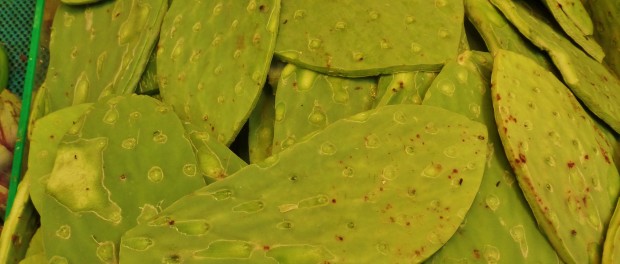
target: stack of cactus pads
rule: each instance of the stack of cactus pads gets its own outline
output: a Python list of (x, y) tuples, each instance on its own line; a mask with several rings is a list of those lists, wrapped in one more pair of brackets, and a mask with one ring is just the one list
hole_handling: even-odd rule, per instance
[(620, 263), (620, 2), (612, 0), (397, 0), (385, 1), (363, 0), (190, 0), (63, 0), (56, 11), (50, 34), (50, 58), (46, 78), (35, 94), (29, 123), (27, 168), (0, 239), (0, 263), (167, 263), (328, 264), (391, 263)]

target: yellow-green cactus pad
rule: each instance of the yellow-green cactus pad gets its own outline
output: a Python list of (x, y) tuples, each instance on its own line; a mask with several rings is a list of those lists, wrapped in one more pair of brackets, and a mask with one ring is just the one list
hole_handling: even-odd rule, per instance
[[(423, 261), (435, 252), (453, 235), (470, 207), (482, 179), (487, 151), (487, 136), (486, 127), (463, 116), (436, 107), (412, 105), (396, 105), (383, 107), (334, 122), (323, 130), (258, 164), (250, 165), (228, 178), (205, 187), (178, 200), (155, 218), (125, 233), (121, 245), (121, 263), (159, 263), (164, 262), (189, 263), (267, 263), (273, 264), (324, 263), (415, 263)], [(450, 157), (443, 153), (454, 153)]]
[(423, 97), (438, 73), (434, 72), (413, 71), (415, 72), (402, 72), (389, 75), (384, 75), (380, 76), (378, 81), (377, 98), (374, 103), (374, 107), (395, 104), (401, 104), (405, 103), (412, 104), (421, 104)]
[(244, 125), (257, 101), (266, 79), (275, 46), (280, 10), (280, 0), (242, 0), (238, 1), (173, 1), (163, 23), (157, 53), (157, 74), (160, 79), (160, 92), (164, 102), (170, 104), (183, 121), (191, 123), (211, 134), (213, 138), (226, 145), (230, 144)]
[(102, 1), (104, 0), (60, 0), (60, 2), (61, 2), (68, 5), (83, 5), (90, 4)]
[(422, 0), (407, 1), (397, 0), (382, 2), (370, 0), (349, 0), (343, 1), (317, 0), (310, 2), (302, 0), (290, 0), (282, 2), (282, 11), (276, 49), (276, 55), (281, 59), (322, 73), (352, 77), (357, 76), (369, 76), (394, 73), (400, 71), (414, 71), (419, 70), (438, 71), (447, 59), (454, 58), (458, 53), (462, 32), (464, 14), (462, 0), (440, 0), (436, 1)]
[(545, 54), (545, 53), (532, 44), (527, 38), (523, 37), (515, 27), (487, 0), (464, 0), (466, 17), (470, 20), (484, 40), (489, 51), (493, 53), (501, 49), (508, 50), (522, 54), (534, 60), (539, 64), (548, 69), (553, 67), (551, 62)]
[(495, 118), (506, 155), (517, 176), (518, 182), (540, 226), (563, 261), (569, 263), (598, 263), (607, 225), (613, 212), (618, 194), (620, 176), (610, 156), (611, 146), (570, 91), (553, 74), (526, 57), (509, 51), (498, 51), (495, 57), (492, 78), (492, 96), (495, 113)]
[(198, 164), (197, 168), (204, 178), (206, 183), (208, 184), (216, 180), (220, 180), (233, 174), (240, 169), (248, 165), (247, 163), (238, 156), (230, 149), (212, 137), (208, 132), (204, 132), (192, 124), (186, 123), (185, 128), (191, 142)]
[(377, 88), (377, 82), (375, 78), (349, 78), (325, 75), (317, 72), (289, 64), (282, 71), (275, 98), (275, 117), (272, 153), (275, 154), (297, 142), (310, 133), (320, 130), (331, 123), (343, 118), (371, 109), (373, 104)]
[(50, 62), (45, 80), (46, 94), (46, 114), (71, 105), (96, 101), (103, 96), (111, 94), (129, 94), (134, 92), (148, 61), (149, 55), (155, 44), (167, 5), (167, 0), (117, 0), (77, 6), (62, 4), (57, 9), (50, 38)]
[(204, 180), (200, 175), (192, 147), (181, 122), (170, 107), (148, 96), (126, 95), (106, 97), (94, 104), (92, 108), (68, 129), (59, 144), (51, 172), (40, 180), (45, 184), (43, 206), (39, 207), (46, 255), (50, 263), (117, 263), (120, 237), (126, 230), (149, 219), (175, 200), (205, 185)]
[(603, 250), (602, 263), (611, 264), (616, 264), (620, 263), (620, 247), (618, 246), (620, 243), (620, 203), (618, 203), (607, 232)]
[(20, 181), (9, 216), (4, 221), (0, 235), (0, 263), (15, 263), (24, 258), (28, 249), (28, 243), (37, 229), (39, 222), (35, 209), (29, 198), (29, 191), (31, 184), (31, 178), (27, 173)]
[(586, 6), (589, 10), (595, 25), (594, 37), (599, 42), (606, 54), (604, 61), (609, 67), (611, 71), (615, 73), (617, 77), (620, 77), (620, 1), (614, 0), (598, 0), (594, 1), (585, 1)]
[(540, 230), (520, 189), (503, 149), (495, 122), (490, 87), (492, 56), (488, 53), (466, 51), (458, 59), (447, 63), (436, 78), (424, 98), (423, 104), (441, 107), (464, 115), (487, 126), (489, 135), (489, 152), (482, 182), (475, 200), (463, 223), (455, 234), (428, 262), (437, 263), (559, 263), (559, 258), (553, 248)]
[(587, 55), (544, 20), (540, 18), (541, 14), (530, 8), (525, 1), (521, 0), (490, 0), (522, 34), (540, 48), (548, 52), (555, 65), (559, 70), (566, 84), (579, 99), (584, 103), (586, 107), (618, 133), (620, 133), (620, 80), (616, 77), (602, 64), (596, 61)]
[(257, 163), (272, 155), (272, 146), (274, 133), (275, 113), (275, 96), (272, 94), (271, 89), (264, 89), (257, 105), (253, 111), (248, 122), (249, 128), (248, 141), (249, 155), (250, 163)]
[(593, 24), (589, 14), (588, 13), (580, 0), (545, 0), (543, 1), (553, 16), (565, 33), (587, 53), (599, 62), (601, 62), (605, 56), (605, 53), (600, 45), (598, 44), (593, 35)]

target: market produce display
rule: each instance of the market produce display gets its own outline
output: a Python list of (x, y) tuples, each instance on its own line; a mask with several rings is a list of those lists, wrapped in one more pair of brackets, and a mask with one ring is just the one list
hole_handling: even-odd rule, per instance
[[(189, 263), (341, 264), (367, 263), (620, 263), (620, 84), (618, 62), (620, 55), (620, 3), (612, 0), (583, 1), (563, 0), (398, 0), (388, 1), (312, 0), (167, 1), (163, 0), (63, 0), (56, 10), (50, 36), (50, 61), (43, 84), (38, 87), (31, 108), (26, 171), (0, 239), (0, 263)], [(3, 111), (1, 128), (6, 131)]]

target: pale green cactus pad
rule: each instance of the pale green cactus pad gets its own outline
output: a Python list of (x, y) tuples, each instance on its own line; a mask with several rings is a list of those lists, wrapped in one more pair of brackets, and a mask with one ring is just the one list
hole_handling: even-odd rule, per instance
[(205, 185), (204, 180), (200, 176), (190, 142), (185, 136), (184, 127), (171, 108), (148, 96), (128, 95), (107, 97), (99, 101), (77, 122), (71, 126), (60, 142), (51, 174), (42, 179), (45, 184), (45, 198), (40, 210), (45, 250), (49, 263), (117, 263), (119, 244), (122, 233), (139, 223), (146, 221), (175, 200)]
[(537, 16), (541, 16), (530, 9), (523, 0), (490, 0), (517, 28), (520, 32), (541, 49), (546, 50), (561, 73), (565, 83), (580, 100), (596, 115), (620, 134), (620, 80), (613, 75), (604, 65), (596, 61), (584, 53), (542, 19)]
[(580, 0), (544, 0), (543, 2), (551, 12), (553, 16), (565, 33), (588, 54), (599, 62), (602, 62), (605, 55), (605, 53), (600, 45), (596, 41), (593, 35), (593, 24), (589, 14), (588, 13)]
[[(33, 92), (33, 97), (32, 97), (30, 114), (28, 120), (28, 127), (33, 128), (36, 121), (46, 115), (46, 113), (49, 113), (49, 102), (48, 104), (49, 99), (45, 93), (48, 92), (44, 82), (37, 90)], [(29, 141), (32, 137), (33, 129), (27, 129), (27, 137)]]
[(159, 94), (159, 81), (157, 73), (156, 55), (156, 51), (152, 51), (150, 56), (145, 69), (136, 88), (135, 93), (139, 94), (148, 95), (152, 95)]
[(46, 257), (44, 253), (43, 252), (38, 254), (28, 256), (20, 261), (19, 264), (35, 264), (48, 263)]
[(60, 2), (61, 2), (68, 5), (83, 5), (90, 4), (102, 1), (104, 0), (60, 0)]
[(277, 86), (281, 76), (282, 71), (287, 64), (287, 63), (283, 62), (276, 58), (274, 58), (271, 63), (267, 78), (267, 83), (271, 88), (274, 95), (277, 89)]
[(250, 163), (257, 163), (272, 155), (272, 147), (274, 131), (275, 117), (275, 96), (272, 94), (271, 89), (264, 89), (257, 105), (253, 111), (249, 119), (249, 126), (248, 143)]
[[(323, 130), (259, 164), (250, 165), (229, 178), (210, 185), (182, 198), (166, 209), (156, 218), (129, 231), (122, 238), (121, 263), (157, 263), (169, 261), (188, 263), (270, 263), (276, 264), (319, 263), (407, 263), (423, 261), (438, 249), (453, 235), (469, 208), (479, 187), (486, 158), (487, 131), (484, 126), (465, 117), (436, 107), (412, 105), (396, 105), (383, 107), (334, 122)], [(449, 158), (443, 152), (458, 151), (458, 155)]]
[(458, 59), (447, 63), (435, 80), (425, 96), (423, 104), (441, 107), (464, 115), (487, 126), (489, 134), (489, 155), (480, 189), (473, 204), (464, 221), (455, 234), (428, 262), (436, 263), (559, 263), (559, 258), (545, 237), (540, 231), (528, 205), (517, 183), (516, 179), (504, 152), (495, 123), (490, 87), (491, 71), (487, 64), (481, 64), (477, 61), (492, 62), (492, 56), (488, 53), (466, 51)]
[(157, 74), (160, 79), (160, 90), (163, 100), (172, 106), (183, 121), (189, 122), (208, 132), (220, 142), (229, 145), (245, 123), (257, 101), (266, 78), (275, 45), (280, 7), (280, 0), (245, 0), (241, 1), (176, 1), (172, 3), (163, 23), (157, 54)]
[(32, 127), (32, 135), (30, 141), (28, 164), (28, 169), (27, 173), (31, 176), (32, 180), (30, 191), (30, 195), (34, 206), (40, 210), (42, 209), (43, 203), (46, 198), (45, 191), (45, 184), (41, 179), (50, 174), (53, 168), (57, 150), (60, 143), (64, 135), (71, 129), (76, 129), (74, 124), (79, 123), (83, 115), (92, 107), (92, 103), (85, 103), (64, 108), (54, 112), (36, 121)]
[(29, 198), (29, 191), (31, 183), (30, 177), (26, 174), (21, 180), (16, 193), (10, 214), (4, 222), (0, 235), (0, 263), (16, 263), (25, 257), (28, 249), (29, 242), (37, 229), (39, 222), (35, 209)]
[(585, 1), (586, 6), (590, 12), (596, 28), (594, 36), (602, 47), (606, 54), (604, 61), (609, 67), (612, 72), (615, 72), (616, 76), (620, 78), (620, 1), (614, 0), (598, 0), (594, 1)]
[(223, 179), (233, 174), (240, 169), (248, 165), (247, 163), (238, 156), (230, 149), (215, 139), (208, 133), (201, 130), (192, 124), (185, 123), (185, 129), (189, 136), (198, 164), (198, 168), (204, 179), (207, 184), (211, 183), (214, 181)]
[(495, 57), (492, 79), (492, 95), (496, 122), (507, 157), (515, 171), (518, 182), (540, 226), (563, 261), (569, 263), (598, 263), (606, 229), (615, 205), (619, 190), (618, 185), (619, 175), (609, 155), (611, 147), (573, 95), (554, 75), (526, 57), (509, 51), (498, 51)]
[(121, 0), (109, 1), (83, 6), (73, 6), (62, 4), (58, 7), (54, 20), (50, 43), (50, 60), (45, 82), (47, 93), (43, 93), (47, 98), (46, 114), (68, 106), (88, 102), (94, 102), (104, 95), (113, 94), (128, 94), (134, 92), (156, 41), (167, 5), (165, 0)]
[(466, 16), (472, 23), (481, 35), (489, 51), (493, 53), (500, 49), (508, 50), (516, 52), (526, 56), (534, 60), (539, 64), (548, 69), (552, 69), (552, 62), (546, 57), (544, 52), (539, 49), (526, 39), (519, 32), (488, 0), (464, 0)]
[(378, 81), (377, 98), (374, 103), (374, 107), (395, 104), (421, 104), (424, 95), (437, 75), (437, 72), (430, 72), (416, 71), (414, 72), (404, 72), (380, 76)]
[(41, 228), (37, 228), (32, 237), (29, 244), (28, 249), (26, 253), (25, 258), (36, 255), (43, 254), (45, 253), (44, 248)]
[(620, 229), (620, 202), (619, 202), (614, 213), (612, 218), (607, 232), (603, 250), (602, 263), (611, 264), (616, 264), (620, 263), (620, 247), (618, 246), (620, 243), (620, 232), (618, 232)]
[(322, 73), (352, 77), (371, 76), (382, 74), (390, 74), (400, 71), (438, 71), (446, 60), (457, 56), (461, 39), (462, 23), (464, 15), (462, 0), (440, 0), (436, 1), (420, 0), (409, 1), (399, 0), (384, 2), (370, 0), (356, 1), (351, 0), (341, 1), (319, 0), (310, 2), (302, 0), (283, 1), (276, 51), (278, 58)]
[(282, 71), (275, 98), (275, 118), (272, 153), (275, 154), (297, 142), (307, 135), (318, 130), (339, 119), (371, 109), (376, 95), (377, 85), (376, 78), (347, 78), (331, 76), (289, 64)]

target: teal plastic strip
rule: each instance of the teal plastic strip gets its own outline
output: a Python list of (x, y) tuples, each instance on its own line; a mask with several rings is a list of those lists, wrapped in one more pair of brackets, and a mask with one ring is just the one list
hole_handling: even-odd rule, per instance
[(17, 139), (14, 154), (13, 162), (9, 184), (9, 189), (6, 208), (5, 219), (9, 217), (22, 173), (22, 162), (24, 158), (24, 149), (26, 144), (28, 123), (30, 112), (33, 88), (35, 79), (38, 54), (40, 42), (40, 35), (44, 9), (45, 5), (45, 0), (37, 0), (31, 36), (31, 40), (27, 68), (22, 98), (22, 104), (17, 135)]

